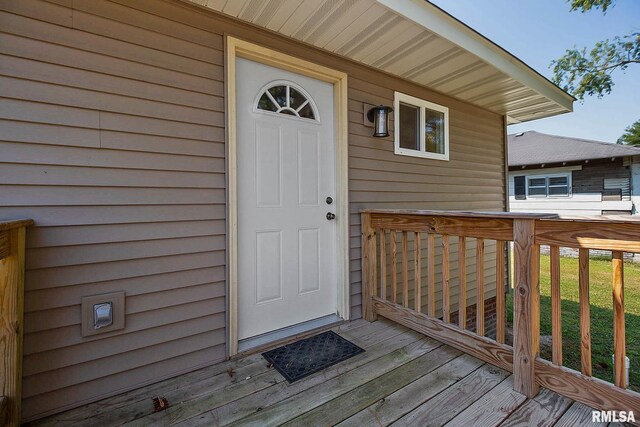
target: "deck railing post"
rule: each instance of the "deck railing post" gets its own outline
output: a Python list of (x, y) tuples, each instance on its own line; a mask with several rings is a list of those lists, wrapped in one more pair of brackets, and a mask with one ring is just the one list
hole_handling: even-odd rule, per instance
[(536, 221), (532, 219), (515, 219), (513, 225), (514, 247), (514, 308), (513, 331), (513, 361), (514, 389), (530, 398), (537, 396), (539, 389), (536, 381), (535, 366), (535, 360), (539, 354), (539, 308), (540, 292), (539, 288), (540, 252), (539, 245), (535, 245), (535, 229)]
[(371, 213), (361, 213), (362, 262), (362, 306), (364, 319), (371, 322), (378, 318), (373, 309), (372, 297), (376, 295), (376, 239), (375, 230), (371, 225)]
[(0, 368), (0, 425), (16, 426), (20, 425), (21, 415), (22, 355), (24, 288), (25, 240), (25, 227), (33, 223), (30, 219), (18, 221), (0, 222), (0, 358), (3, 362)]

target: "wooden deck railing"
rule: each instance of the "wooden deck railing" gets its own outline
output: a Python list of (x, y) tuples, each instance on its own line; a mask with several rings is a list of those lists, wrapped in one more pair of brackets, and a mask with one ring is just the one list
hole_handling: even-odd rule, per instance
[[(625, 354), (623, 252), (640, 252), (640, 221), (597, 218), (562, 218), (552, 215), (509, 213), (478, 213), (423, 211), (363, 210), (361, 214), (363, 316), (370, 321), (381, 315), (513, 373), (514, 389), (530, 397), (535, 396), (541, 386), (601, 410), (633, 411), (640, 415), (640, 394), (627, 389)], [(592, 377), (589, 292), (589, 249), (612, 250), (612, 289), (614, 324), (615, 385)], [(560, 246), (579, 249), (579, 291), (582, 368), (580, 372), (562, 366), (562, 342), (560, 296)], [(552, 317), (552, 361), (539, 358), (540, 320), (540, 245), (550, 245)], [(513, 242), (514, 293), (513, 346), (505, 344), (505, 296), (506, 242)], [(467, 328), (467, 296), (470, 289), (468, 263), (470, 243), (475, 243), (475, 290), (477, 297), (475, 307), (476, 326), (474, 332)], [(484, 301), (489, 294), (486, 288), (496, 289), (496, 321), (495, 338), (485, 336)], [(452, 318), (452, 297), (455, 293), (458, 315), (456, 320)], [(457, 269), (457, 280), (452, 280), (451, 265)], [(490, 254), (496, 258), (494, 264), (485, 257)], [(437, 269), (440, 273), (437, 287), (435, 280)], [(457, 253), (454, 264), (451, 256)], [(398, 274), (398, 256), (401, 264)], [(398, 235), (401, 243), (398, 251)]]
[(32, 224), (33, 220), (17, 220), (13, 221), (0, 221), (0, 354), (2, 362), (0, 366), (0, 417), (0, 425), (18, 426), (20, 421), (22, 370), (22, 348), (24, 292), (23, 288), (24, 274), (25, 232), (26, 227)]

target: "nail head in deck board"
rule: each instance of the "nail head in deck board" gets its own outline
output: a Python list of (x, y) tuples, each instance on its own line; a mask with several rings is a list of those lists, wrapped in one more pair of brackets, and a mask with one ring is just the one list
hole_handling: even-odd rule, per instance
[(540, 297), (539, 284), (539, 265), (540, 251), (539, 246), (534, 243), (535, 229), (536, 224), (535, 220), (525, 219), (516, 219), (513, 224), (514, 250), (514, 272), (515, 284), (513, 326), (514, 334), (513, 357), (514, 388), (531, 399), (538, 393), (534, 360), (539, 356), (539, 301)]
[(460, 355), (459, 351), (447, 346), (438, 348), (391, 371), (386, 373), (363, 385), (326, 403), (311, 410), (285, 424), (290, 426), (297, 425), (315, 426), (320, 425), (334, 425), (390, 394), (406, 386), (420, 376), (425, 375)]

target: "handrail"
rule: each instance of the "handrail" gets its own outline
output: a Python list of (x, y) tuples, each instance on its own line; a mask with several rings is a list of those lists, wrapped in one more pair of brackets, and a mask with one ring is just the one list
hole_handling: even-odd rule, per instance
[[(542, 386), (601, 410), (619, 410), (640, 412), (640, 394), (626, 389), (623, 278), (622, 252), (640, 252), (640, 220), (631, 218), (581, 217), (561, 217), (554, 214), (430, 211), (375, 209), (361, 210), (363, 316), (370, 321), (381, 315), (512, 372), (514, 376), (514, 389), (532, 398)], [(588, 256), (588, 249), (613, 250), (612, 270), (613, 276), (615, 385), (592, 377), (591, 368)], [(514, 270), (514, 299), (513, 346), (504, 345), (504, 292), (496, 292), (497, 325), (495, 339), (484, 336), (485, 268), (479, 268), (475, 282), (479, 297), (475, 305), (476, 326), (474, 333), (466, 329), (466, 321), (468, 317), (466, 265), (471, 239), (475, 239), (475, 263), (486, 267), (487, 255), (496, 252), (495, 273), (496, 290), (504, 286), (506, 261), (504, 257), (506, 242), (513, 242)], [(559, 247), (576, 248), (580, 253), (580, 292), (582, 373), (562, 366), (562, 337), (561, 333)], [(550, 245), (551, 263), (553, 356), (550, 362), (539, 357), (540, 298), (539, 279), (540, 245)], [(455, 284), (451, 280), (452, 255), (456, 253), (457, 245), (457, 262), (465, 276)], [(452, 316), (450, 299), (456, 289), (460, 296), (457, 319)], [(434, 275), (436, 268), (440, 270), (441, 286), (436, 290)], [(421, 271), (424, 263), (427, 270), (426, 275)], [(437, 255), (441, 263), (434, 263)], [(409, 265), (415, 270), (410, 274)], [(426, 238), (427, 245), (420, 243)], [(410, 304), (411, 294), (415, 300)]]
[(0, 367), (0, 400), (2, 408), (0, 412), (0, 425), (18, 426), (20, 422), (22, 370), (22, 343), (24, 299), (24, 260), (26, 227), (32, 225), (33, 221), (29, 219), (0, 221), (0, 352), (2, 363)]

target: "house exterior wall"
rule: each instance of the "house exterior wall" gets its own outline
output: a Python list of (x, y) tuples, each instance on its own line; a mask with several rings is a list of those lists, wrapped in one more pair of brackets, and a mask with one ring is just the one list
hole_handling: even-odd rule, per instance
[[(352, 319), (361, 317), (360, 208), (456, 209), (501, 211), (505, 209), (503, 117), (236, 21), (173, 1), (145, 0), (72, 2), (68, 0), (0, 1), (0, 187), (0, 218), (31, 217), (37, 223), (28, 233), (26, 270), (23, 415), (28, 420), (224, 360), (226, 353), (225, 189), (224, 34), (230, 34), (349, 74), (350, 289)], [(394, 155), (392, 138), (371, 138), (371, 129), (363, 125), (363, 103), (392, 105), (394, 89), (450, 108), (450, 162)], [(82, 339), (80, 331), (80, 297), (121, 290), (126, 292), (126, 329)], [(485, 269), (487, 296), (495, 295), (495, 253), (488, 243)], [(468, 268), (469, 304), (475, 303), (473, 246), (470, 242)], [(452, 284), (458, 279), (453, 246)]]
[[(509, 203), (511, 212), (549, 212), (564, 215), (591, 215), (614, 214), (628, 215), (634, 211), (633, 197), (627, 200), (603, 200), (604, 179), (631, 179), (630, 159), (619, 158), (614, 160), (595, 161), (562, 167), (529, 168), (525, 169), (513, 168), (509, 171)], [(528, 197), (524, 200), (515, 198), (514, 183), (514, 176), (542, 176), (557, 173), (571, 173), (572, 191), (570, 197)]]

